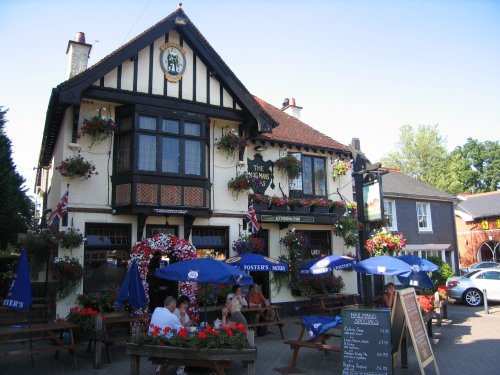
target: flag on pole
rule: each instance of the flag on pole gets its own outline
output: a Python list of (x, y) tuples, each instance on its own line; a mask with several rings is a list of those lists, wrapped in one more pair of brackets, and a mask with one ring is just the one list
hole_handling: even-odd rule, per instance
[(48, 219), (47, 220), (47, 226), (51, 226), (56, 217), (58, 216), (62, 219), (64, 214), (67, 212), (67, 208), (69, 200), (69, 190), (67, 190), (64, 194), (61, 199), (58, 203), (56, 207), (51, 213)]
[(260, 224), (257, 219), (256, 213), (253, 206), (253, 200), (251, 200), (248, 207), (248, 211), (245, 217), (249, 220), (252, 227), (252, 233), (257, 233), (260, 229)]

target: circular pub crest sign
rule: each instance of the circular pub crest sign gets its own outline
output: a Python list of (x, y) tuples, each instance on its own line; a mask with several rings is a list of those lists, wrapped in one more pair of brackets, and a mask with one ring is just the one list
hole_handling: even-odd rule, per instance
[(165, 73), (165, 77), (168, 81), (173, 82), (177, 82), (182, 79), (182, 76), (185, 70), (186, 64), (185, 52), (186, 52), (185, 48), (174, 42), (170, 42), (165, 44), (160, 47), (161, 52), (160, 57), (160, 63), (162, 68)]

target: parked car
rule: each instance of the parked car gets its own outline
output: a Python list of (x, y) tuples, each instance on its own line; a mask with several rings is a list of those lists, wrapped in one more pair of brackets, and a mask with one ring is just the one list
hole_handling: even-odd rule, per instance
[(492, 261), (481, 261), (483, 262), (478, 262), (471, 265), (467, 267), (461, 268), (460, 269), (461, 274), (466, 274), (473, 271), (473, 270), (490, 268), (499, 267), (500, 263), (499, 263)]
[(488, 268), (490, 269), (479, 269), (462, 276), (458, 276), (447, 279), (446, 285), (449, 289), (449, 295), (453, 298), (461, 300), (469, 306), (478, 306), (484, 303), (484, 297), (483, 290), (486, 290), (487, 298), (488, 301), (500, 301), (500, 269)]

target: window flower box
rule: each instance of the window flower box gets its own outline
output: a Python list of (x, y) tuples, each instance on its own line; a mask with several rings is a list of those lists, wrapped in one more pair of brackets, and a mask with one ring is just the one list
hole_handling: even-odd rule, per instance
[(270, 199), (271, 206), (271, 210), (278, 211), (288, 211), (288, 208), (286, 199), (276, 196), (271, 196)]
[(310, 208), (309, 203), (310, 205), (310, 200), (305, 198), (293, 198), (288, 200), (288, 205), (292, 211), (300, 213), (308, 213), (310, 212)]
[(311, 200), (310, 204), (312, 212), (317, 213), (323, 213), (321, 214), (329, 213), (331, 204), (331, 201), (328, 200), (323, 198), (317, 198), (319, 199), (315, 199)]
[(253, 206), (255, 211), (259, 211), (268, 210), (269, 208), (269, 196), (261, 194), (256, 193), (254, 194), (249, 194), (248, 198), (249, 202), (253, 202)]

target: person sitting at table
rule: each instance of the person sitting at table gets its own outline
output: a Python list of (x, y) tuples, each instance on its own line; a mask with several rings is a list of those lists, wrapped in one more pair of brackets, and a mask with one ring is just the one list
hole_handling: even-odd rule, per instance
[(234, 285), (232, 289), (232, 293), (229, 293), (227, 296), (226, 303), (232, 301), (230, 300), (235, 299), (238, 301), (239, 305), (239, 311), (243, 308), (247, 308), (248, 307), (248, 303), (245, 298), (242, 294), (242, 289), (241, 285)]
[(226, 303), (222, 310), (222, 315), (221, 328), (231, 328), (235, 326), (240, 323), (243, 324), (248, 329), (248, 325), (246, 319), (241, 312), (238, 301), (236, 299), (232, 299), (232, 300)]
[(188, 327), (192, 325), (192, 321), (191, 321), (189, 316), (187, 313), (187, 311), (189, 307), (190, 301), (189, 297), (185, 295), (181, 295), (178, 299), (177, 304), (178, 307), (174, 310), (174, 313), (178, 318), (183, 327)]
[[(156, 327), (159, 327), (161, 333), (165, 329), (163, 328), (168, 327), (177, 331), (183, 327), (178, 317), (174, 313), (176, 306), (176, 301), (175, 297), (171, 296), (167, 296), (164, 301), (164, 307), (156, 307), (152, 315), (150, 323), (148, 332), (151, 333), (155, 331)], [(155, 374), (164, 374), (167, 366), (160, 365), (156, 370)], [(177, 370), (176, 375), (183, 375), (185, 366), (179, 366)]]
[[(265, 298), (261, 292), (258, 284), (254, 283), (246, 297), (247, 302), (248, 300), (249, 307), (259, 307), (270, 306), (269, 300)], [(266, 321), (273, 321), (275, 317), (275, 312), (271, 309), (266, 309), (256, 313), (254, 317), (254, 324), (261, 320)]]
[(383, 294), (381, 300), (381, 307), (388, 308), (392, 308), (394, 303), (396, 293), (395, 284), (391, 282), (387, 284), (386, 289)]

